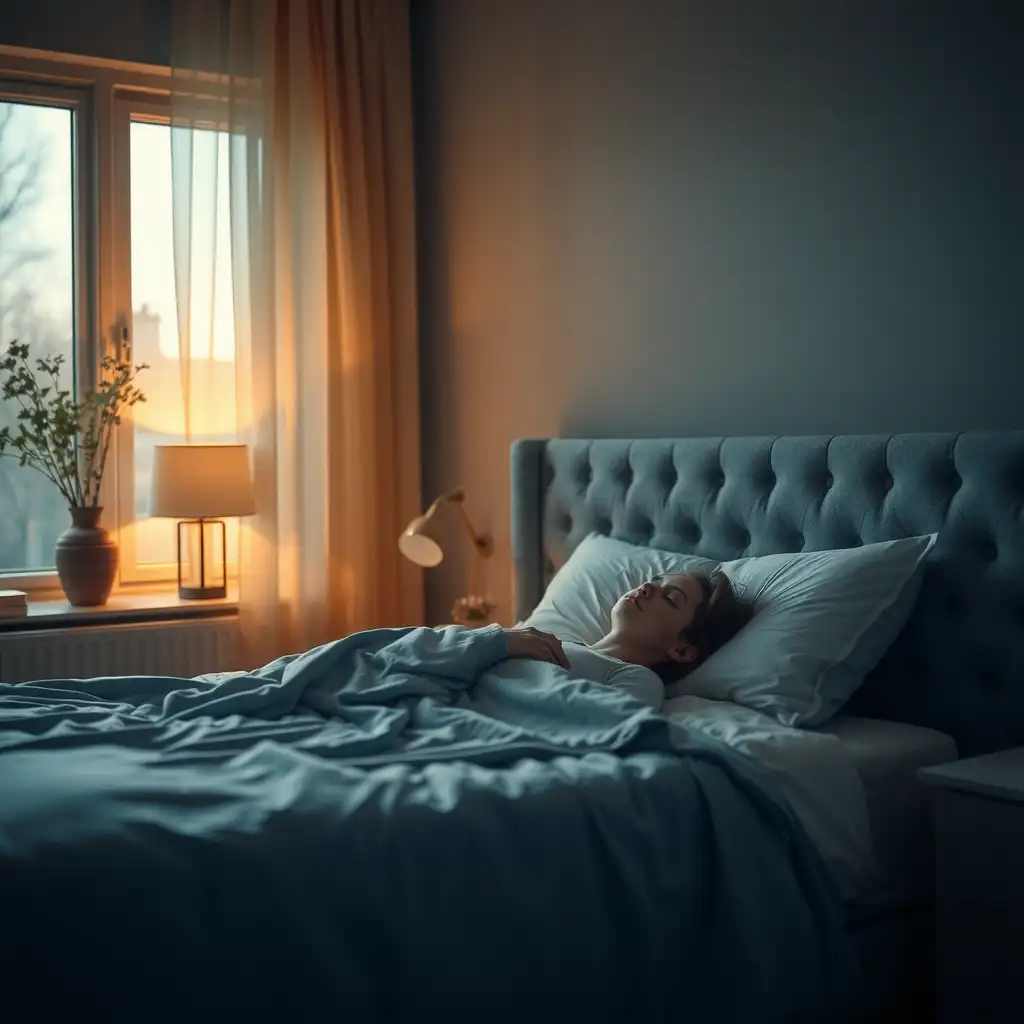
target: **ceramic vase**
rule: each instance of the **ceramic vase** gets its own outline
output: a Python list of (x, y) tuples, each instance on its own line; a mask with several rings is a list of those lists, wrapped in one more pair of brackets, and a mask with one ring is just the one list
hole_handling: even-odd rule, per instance
[(61, 586), (70, 605), (78, 607), (102, 606), (106, 603), (115, 579), (119, 562), (119, 549), (106, 530), (98, 525), (103, 509), (99, 507), (70, 507), (72, 524), (56, 542), (56, 566)]

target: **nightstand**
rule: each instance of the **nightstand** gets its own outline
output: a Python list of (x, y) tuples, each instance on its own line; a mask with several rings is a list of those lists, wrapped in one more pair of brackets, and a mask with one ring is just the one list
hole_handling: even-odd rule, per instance
[(1024, 747), (921, 770), (919, 779), (935, 789), (936, 865), (937, 1020), (942, 1024), (978, 1024), (1024, 1020)]

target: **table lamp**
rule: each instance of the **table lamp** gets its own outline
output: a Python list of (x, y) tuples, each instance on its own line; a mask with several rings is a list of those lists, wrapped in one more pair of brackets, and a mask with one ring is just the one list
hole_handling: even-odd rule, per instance
[(398, 546), (403, 555), (416, 565), (426, 568), (437, 566), (444, 559), (444, 551), (439, 541), (437, 513), (445, 505), (454, 505), (476, 555), (472, 563), (470, 578), (470, 595), (458, 600), (453, 611), (453, 620), (485, 620), (495, 606), (491, 602), (475, 594), (478, 562), (489, 557), (494, 553), (494, 542), (490, 535), (477, 533), (465, 509), (465, 493), (459, 489), (435, 499), (425, 512), (411, 521), (398, 540)]
[(226, 534), (223, 517), (251, 516), (255, 512), (252, 480), (247, 446), (242, 444), (155, 445), (150, 516), (177, 519), (178, 596), (185, 600), (217, 599), (227, 596)]

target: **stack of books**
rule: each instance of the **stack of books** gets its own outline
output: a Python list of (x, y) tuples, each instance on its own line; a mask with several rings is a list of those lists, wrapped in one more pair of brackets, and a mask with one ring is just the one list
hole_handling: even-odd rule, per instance
[(20, 617), (27, 615), (28, 608), (27, 593), (17, 590), (0, 590), (0, 619)]

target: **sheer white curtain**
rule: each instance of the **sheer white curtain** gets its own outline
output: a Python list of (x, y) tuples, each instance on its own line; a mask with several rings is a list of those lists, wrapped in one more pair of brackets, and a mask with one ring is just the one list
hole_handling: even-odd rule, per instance
[[(230, 215), (227, 208), (229, 135), (211, 128), (171, 127), (170, 136), (175, 289), (184, 441), (225, 440), (237, 435), (237, 392), (223, 393), (223, 376), (216, 365), (233, 358), (235, 346), (233, 288), (231, 265)], [(237, 254), (240, 271), (245, 272), (245, 252)]]
[(405, 0), (182, 0), (174, 6), (173, 187), (178, 294), (184, 394), (195, 426), (202, 418), (198, 338), (216, 330), (217, 261), (215, 223), (228, 196), (232, 278), (230, 290), (236, 365), (239, 436), (253, 448), (258, 514), (241, 529), (240, 584), (243, 630), (252, 664), (362, 628), (422, 622), (422, 579), (397, 551), (396, 537), (420, 507), (418, 369), (415, 312), (414, 222), (408, 16)]

